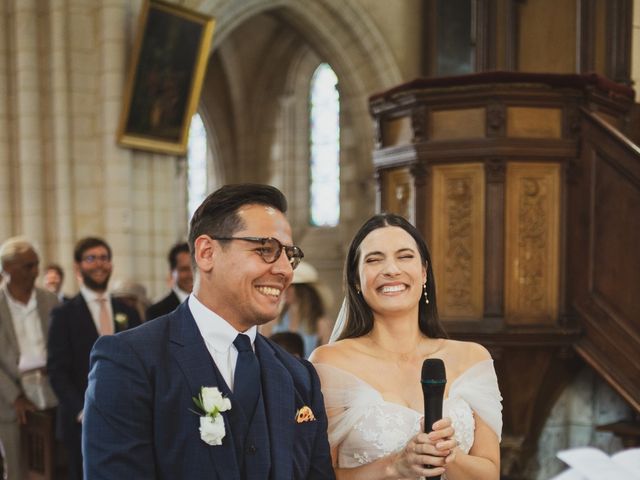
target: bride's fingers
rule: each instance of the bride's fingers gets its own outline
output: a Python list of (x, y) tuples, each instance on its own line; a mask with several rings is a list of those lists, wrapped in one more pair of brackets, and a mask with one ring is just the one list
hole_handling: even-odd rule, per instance
[(447, 439), (455, 435), (455, 429), (451, 426), (449, 426), (444, 428), (430, 432), (428, 435), (429, 440), (435, 443), (441, 440)]
[(452, 425), (452, 422), (450, 418), (446, 417), (443, 418), (435, 422), (432, 427), (433, 430), (439, 430), (445, 428), (446, 428)]
[(423, 470), (417, 473), (423, 477), (432, 477), (441, 476), (445, 473), (445, 469), (441, 467), (436, 468), (427, 470)]
[(458, 446), (459, 442), (454, 438), (448, 438), (450, 439), (445, 439), (437, 442), (435, 445), (436, 449), (441, 451), (448, 450), (452, 450)]
[(413, 470), (415, 474), (420, 477), (435, 477), (443, 475), (445, 471), (444, 467), (439, 466), (437, 467), (430, 468), (418, 467)]
[(431, 444), (427, 443), (419, 444), (421, 443), (416, 443), (413, 450), (414, 453), (421, 456), (428, 455), (435, 457), (445, 457), (450, 454), (450, 449), (444, 449), (440, 448), (436, 445)]

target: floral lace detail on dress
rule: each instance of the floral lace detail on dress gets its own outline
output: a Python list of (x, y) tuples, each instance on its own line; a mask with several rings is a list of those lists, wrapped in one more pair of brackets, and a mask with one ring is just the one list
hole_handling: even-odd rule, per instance
[(445, 403), (443, 411), (443, 416), (448, 416), (451, 420), (455, 429), (455, 439), (459, 442), (459, 446), (464, 452), (468, 453), (472, 446), (474, 441), (475, 421), (472, 410), (468, 403), (459, 397), (448, 399)]
[[(357, 443), (368, 444), (368, 451), (353, 451), (353, 457), (361, 464), (368, 463), (378, 458), (400, 450), (405, 446), (407, 439), (407, 432), (418, 432), (420, 423), (420, 417), (415, 417), (414, 412), (399, 405), (400, 409), (396, 412), (394, 407), (388, 404), (374, 405), (365, 410), (359, 420), (354, 426), (352, 436), (359, 437)], [(403, 408), (409, 412), (402, 411)]]

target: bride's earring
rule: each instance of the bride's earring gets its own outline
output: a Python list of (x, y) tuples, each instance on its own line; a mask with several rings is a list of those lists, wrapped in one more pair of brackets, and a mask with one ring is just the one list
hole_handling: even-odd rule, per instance
[(423, 285), (423, 293), (426, 305), (427, 304), (429, 304), (429, 301), (426, 288), (426, 281)]
[(361, 295), (361, 291), (358, 286), (354, 287), (356, 288), (356, 291), (358, 295)]

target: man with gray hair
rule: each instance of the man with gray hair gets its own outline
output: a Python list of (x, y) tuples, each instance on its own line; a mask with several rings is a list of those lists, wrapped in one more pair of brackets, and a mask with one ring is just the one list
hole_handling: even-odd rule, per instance
[(5, 448), (8, 479), (26, 478), (25, 466), (20, 454), (20, 424), (26, 423), (26, 412), (36, 410), (36, 405), (26, 396), (21, 379), (28, 372), (43, 368), (46, 364), (46, 341), (48, 320), (51, 309), (58, 304), (58, 300), (54, 294), (36, 287), (35, 282), (38, 276), (39, 259), (35, 247), (24, 237), (14, 237), (5, 241), (0, 247), (0, 261), (5, 282), (0, 289), (0, 436)]

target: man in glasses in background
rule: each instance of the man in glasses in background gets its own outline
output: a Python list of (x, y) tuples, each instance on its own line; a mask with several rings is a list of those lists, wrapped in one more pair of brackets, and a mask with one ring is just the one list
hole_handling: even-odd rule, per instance
[(123, 303), (111, 298), (107, 289), (112, 270), (112, 252), (110, 247), (102, 238), (88, 237), (77, 242), (74, 251), (74, 268), (80, 283), (80, 292), (76, 296), (52, 311), (49, 330), (47, 366), (52, 386), (59, 400), (57, 423), (57, 434), (67, 448), (69, 464), (69, 479), (83, 479), (82, 472), (81, 434), (84, 414), (84, 397), (89, 369), (89, 357), (92, 346), (99, 337), (113, 334), (139, 325), (141, 321), (137, 312)]
[(317, 374), (309, 362), (297, 359), (257, 333), (257, 326), (276, 318), (285, 289), (291, 283), (293, 271), (304, 255), (292, 242), (290, 226), (284, 214), (287, 208), (285, 196), (273, 186), (247, 185), (227, 185), (208, 196), (191, 218), (189, 243), (195, 274), (193, 294), (173, 312), (131, 331), (98, 340), (93, 350), (85, 408), (84, 435), (85, 473), (88, 479), (146, 479), (165, 478), (188, 479), (334, 479), (327, 437), (327, 423)]

